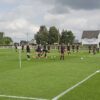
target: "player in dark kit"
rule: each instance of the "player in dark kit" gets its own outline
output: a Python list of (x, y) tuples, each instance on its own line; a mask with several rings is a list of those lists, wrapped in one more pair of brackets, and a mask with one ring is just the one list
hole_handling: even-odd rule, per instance
[(22, 52), (24, 52), (24, 45), (22, 45)]
[(44, 53), (44, 57), (47, 58), (47, 51), (48, 53), (47, 46), (45, 44), (43, 47), (43, 51), (42, 56)]
[(99, 45), (98, 43), (96, 50), (97, 48), (97, 53), (99, 53)]
[(61, 53), (60, 60), (64, 60), (64, 59), (65, 47), (63, 43), (61, 44), (60, 53)]
[(28, 44), (26, 47), (27, 56), (27, 60), (30, 60), (30, 48)]
[(79, 44), (77, 44), (76, 47), (76, 52), (79, 52)]
[(67, 47), (67, 51), (68, 55), (71, 54), (70, 49), (70, 44), (68, 43)]
[(37, 47), (36, 52), (38, 53), (37, 57), (40, 58), (41, 56), (42, 50), (41, 45), (40, 43)]
[(97, 46), (93, 45), (93, 53), (95, 56), (96, 52), (96, 47)]
[(89, 54), (90, 54), (92, 49), (91, 46), (90, 44), (88, 48), (89, 48)]
[(48, 53), (50, 53), (50, 47), (49, 43), (47, 47), (48, 49)]
[(72, 44), (72, 51), (75, 52), (75, 46), (76, 45)]

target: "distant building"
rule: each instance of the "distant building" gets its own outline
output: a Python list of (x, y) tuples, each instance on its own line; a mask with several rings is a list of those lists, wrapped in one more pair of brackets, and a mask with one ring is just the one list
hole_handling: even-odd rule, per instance
[(83, 31), (82, 38), (82, 45), (95, 45), (93, 44), (98, 45), (99, 45), (100, 41), (100, 30), (95, 30), (97, 31), (93, 30), (95, 31)]
[(28, 42), (24, 40), (21, 40), (20, 43), (20, 45), (27, 45)]
[(15, 42), (14, 45), (15, 46), (19, 46), (19, 43)]
[(36, 45), (37, 44), (35, 39), (31, 39), (33, 40), (29, 41), (29, 44), (34, 45)]

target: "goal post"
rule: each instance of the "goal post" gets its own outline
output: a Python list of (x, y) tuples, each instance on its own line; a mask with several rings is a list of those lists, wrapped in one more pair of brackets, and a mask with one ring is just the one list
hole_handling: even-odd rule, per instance
[(22, 64), (21, 55), (21, 46), (18, 46), (19, 58), (19, 64), (20, 70), (22, 68)]

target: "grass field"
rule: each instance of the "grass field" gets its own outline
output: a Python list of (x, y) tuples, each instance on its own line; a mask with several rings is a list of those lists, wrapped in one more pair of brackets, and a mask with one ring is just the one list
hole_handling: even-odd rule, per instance
[[(94, 73), (98, 70), (100, 69), (100, 54), (93, 55), (88, 53), (87, 51), (82, 51), (78, 53), (72, 53), (69, 57), (66, 53), (65, 59), (64, 61), (60, 61), (59, 58), (59, 53), (56, 51), (52, 51), (52, 52), (48, 54), (48, 59), (42, 58), (44, 59), (39, 59), (33, 58), (29, 61), (26, 60), (26, 52), (22, 53), (22, 68), (20, 69), (19, 65), (18, 52), (16, 52), (12, 49), (0, 49), (0, 100), (29, 100), (27, 99), (35, 100), (39, 100), (39, 98), (42, 100), (42, 99), (53, 100), (54, 97), (58, 96), (65, 91), (71, 87), (80, 82), (86, 78), (90, 75)], [(67, 93), (66, 93), (59, 98), (57, 99), (60, 100), (100, 100), (100, 73), (96, 73), (90, 78), (82, 83), (72, 90)], [(15, 98), (7, 97), (5, 96), (31, 97), (33, 98)], [(32, 51), (32, 57), (34, 53)], [(55, 58), (51, 58), (54, 56), (55, 56)], [(82, 57), (83, 57), (83, 59), (79, 59)], [(2, 95), (5, 95), (3, 98)]]

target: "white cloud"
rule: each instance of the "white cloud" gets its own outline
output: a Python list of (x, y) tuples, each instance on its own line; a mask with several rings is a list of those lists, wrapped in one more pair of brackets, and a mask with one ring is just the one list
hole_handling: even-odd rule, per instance
[[(59, 9), (59, 6), (55, 4), (56, 0), (50, 0), (52, 1), (44, 0), (7, 0), (0, 0), (0, 5), (2, 5), (0, 8), (0, 31), (2, 31), (6, 33), (6, 35), (11, 36), (14, 40), (18, 40), (19, 42), (19, 39), (26, 39), (26, 33), (29, 32), (30, 34), (30, 40), (33, 36), (35, 32), (36, 33), (38, 30), (40, 25), (45, 25), (48, 27), (54, 25), (59, 28), (61, 29), (59, 30), (65, 29), (72, 30), (78, 38), (80, 38), (83, 30), (93, 30), (100, 29), (99, 27), (100, 25), (99, 20), (100, 22), (100, 11), (99, 9), (91, 10), (80, 10), (79, 7), (76, 11), (76, 9), (67, 8), (70, 6), (66, 5), (66, 7), (68, 10), (67, 12), (66, 9), (61, 9), (65, 12), (64, 13), (59, 10), (58, 9), (58, 13), (52, 13), (50, 12), (53, 8), (58, 7)], [(56, 12), (56, 8), (55, 11), (53, 12)], [(63, 6), (63, 4), (60, 5)], [(65, 8), (65, 5), (64, 6)]]
[(100, 14), (97, 12), (100, 12), (100, 10), (94, 10), (90, 11), (80, 10), (77, 11), (77, 10), (70, 9), (70, 13), (64, 14), (55, 14), (49, 13), (44, 16), (46, 17), (44, 17), (47, 22), (47, 23), (56, 25), (58, 27), (62, 30), (62, 29), (66, 29), (71, 30), (74, 32), (75, 36), (80, 39), (82, 34), (83, 30), (100, 30), (100, 26), (99, 28), (100, 24), (99, 22), (100, 18)]
[(7, 36), (11, 36), (14, 40), (15, 42), (16, 40), (19, 41), (21, 39), (26, 39), (26, 33), (28, 32), (30, 35), (30, 39), (34, 38), (34, 34), (38, 31), (39, 27), (35, 25), (24, 19), (16, 19), (12, 21), (2, 22), (0, 25), (2, 29), (1, 31), (5, 30), (5, 32)]
[(16, 0), (0, 0), (1, 3), (13, 4), (16, 3)]
[(8, 23), (9, 25), (8, 24), (7, 29), (17, 30), (20, 29), (26, 28), (28, 26), (28, 22), (26, 20), (22, 19), (17, 19), (13, 21)]

